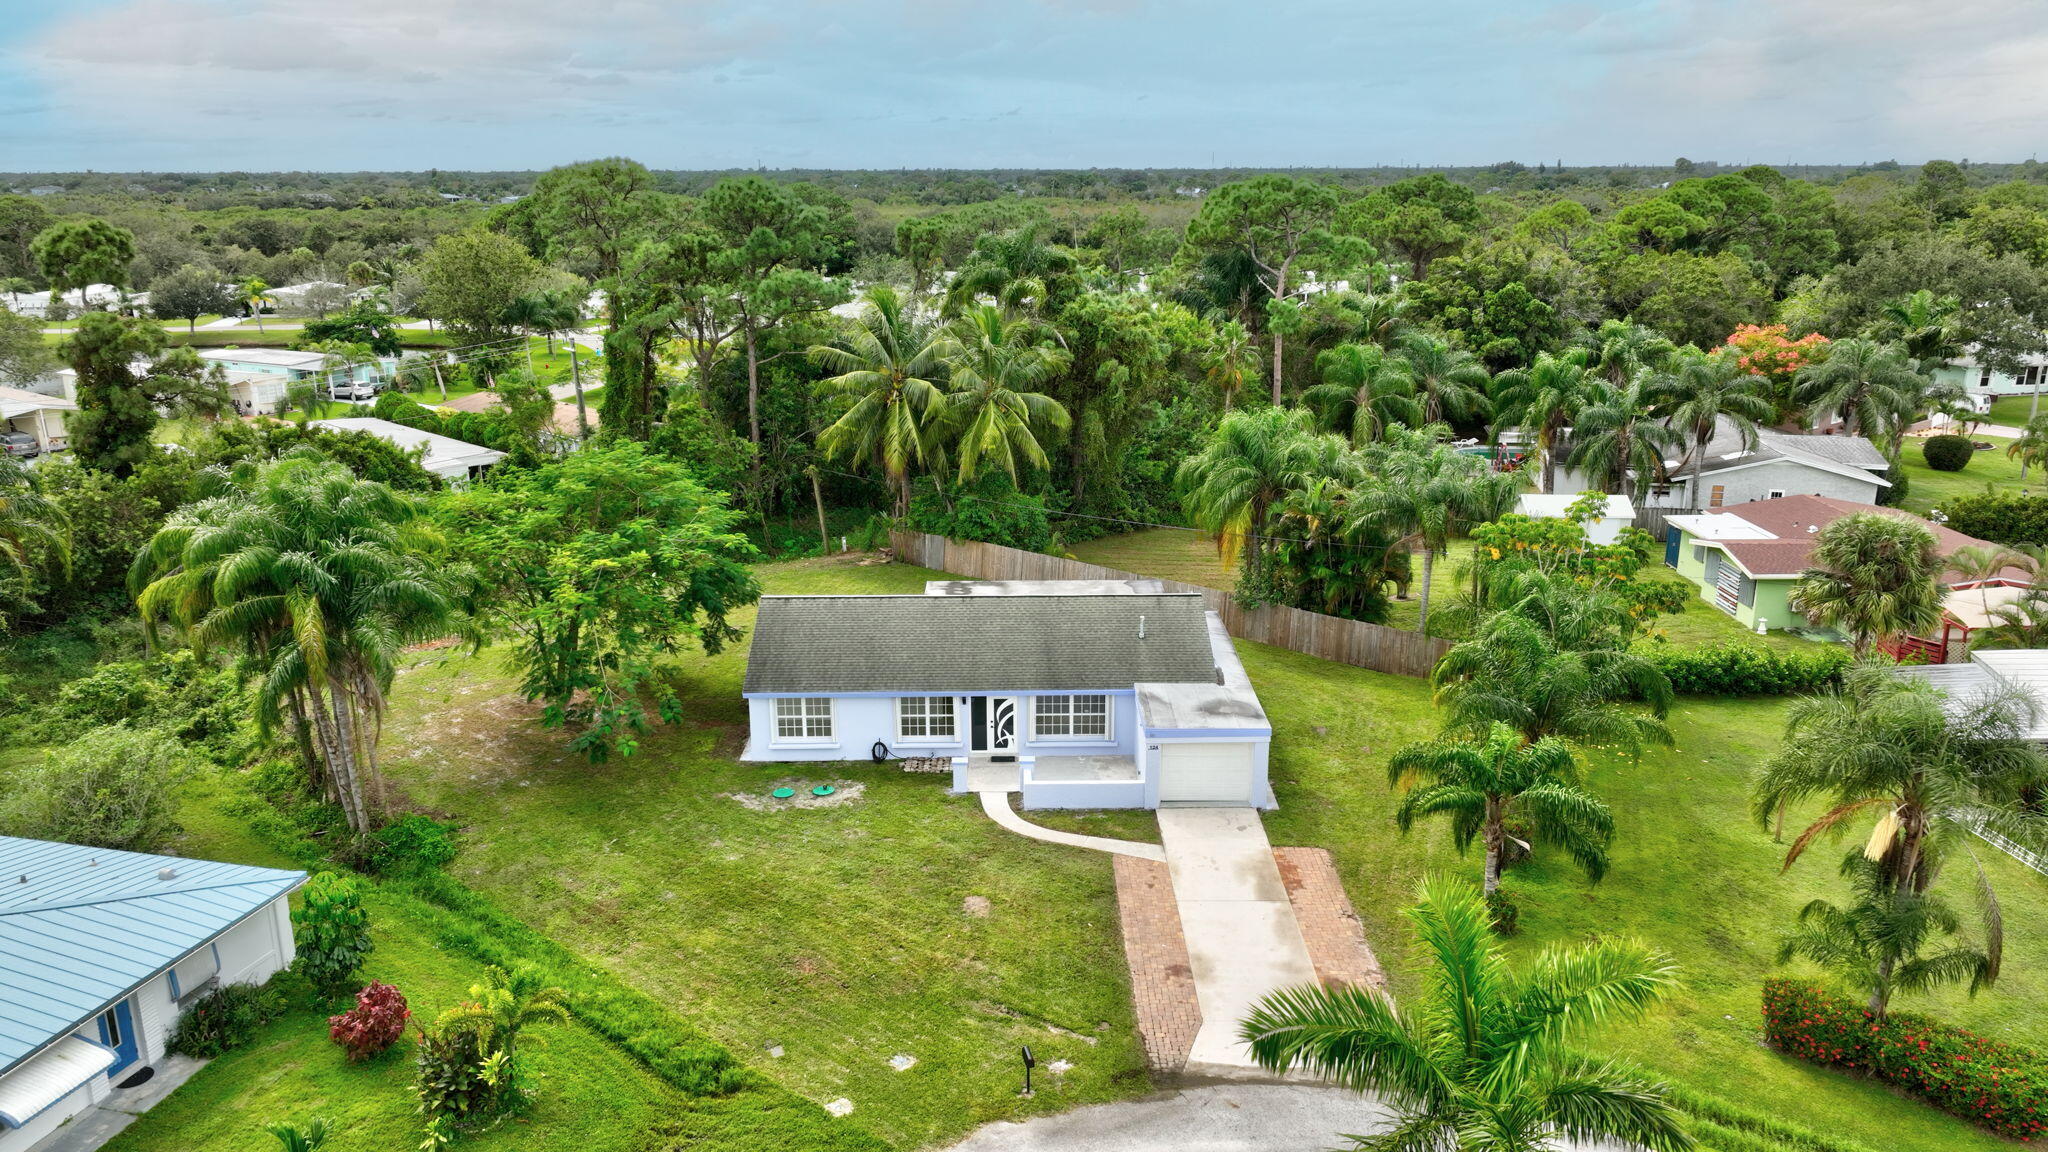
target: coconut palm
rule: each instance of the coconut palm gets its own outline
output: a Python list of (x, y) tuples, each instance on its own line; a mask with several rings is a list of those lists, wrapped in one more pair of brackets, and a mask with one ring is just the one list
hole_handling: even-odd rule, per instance
[(1898, 346), (1860, 338), (1833, 341), (1825, 358), (1800, 369), (1795, 376), (1795, 395), (1810, 413), (1835, 413), (1850, 434), (1889, 439), (1896, 443), (1914, 414), (1927, 380)]
[(859, 468), (870, 462), (880, 463), (893, 495), (895, 517), (907, 516), (913, 467), (943, 467), (944, 452), (937, 435), (938, 418), (945, 405), (944, 392), (932, 379), (943, 367), (938, 339), (911, 315), (892, 286), (878, 285), (867, 292), (859, 319), (835, 344), (810, 347), (811, 360), (835, 374), (815, 385), (822, 398), (846, 405), (846, 410), (817, 436), (818, 449), (826, 456)]
[(1587, 351), (1574, 349), (1558, 354), (1540, 353), (1531, 368), (1509, 370), (1495, 377), (1493, 403), (1496, 428), (1511, 426), (1518, 427), (1526, 438), (1530, 438), (1541, 457), (1541, 489), (1546, 493), (1554, 491), (1558, 447), (1566, 427), (1572, 424), (1591, 399), (1592, 374), (1587, 369)]
[(1409, 363), (1409, 371), (1422, 407), (1422, 422), (1426, 424), (1485, 416), (1490, 408), (1486, 390), (1492, 378), (1477, 357), (1439, 337), (1424, 333), (1412, 333), (1399, 344), (1400, 355)]
[(1676, 990), (1676, 972), (1668, 959), (1634, 940), (1614, 939), (1546, 950), (1520, 974), (1510, 971), (1480, 892), (1468, 884), (1436, 876), (1423, 884), (1420, 903), (1408, 912), (1417, 946), (1430, 963), (1407, 1010), (1397, 1009), (1387, 994), (1362, 985), (1309, 985), (1281, 990), (1264, 997), (1239, 1027), (1255, 1061), (1275, 1073), (1298, 1067), (1355, 1091), (1371, 1093), (1395, 1111), (1392, 1128), (1377, 1136), (1347, 1136), (1355, 1148), (1395, 1152), (1445, 1152), (1460, 1148), (1507, 1152), (1546, 1152), (1564, 1141), (1678, 1152), (1694, 1146), (1677, 1113), (1664, 1099), (1665, 1087), (1612, 1063), (1595, 1062), (1573, 1048), (1606, 1025), (1638, 1018)]
[(1851, 635), (1855, 657), (1863, 658), (1877, 639), (1932, 631), (1940, 622), (1943, 590), (1939, 580), (1946, 566), (1932, 532), (1917, 521), (1880, 513), (1860, 513), (1839, 519), (1819, 530), (1807, 566), (1789, 594), (1788, 604), (1814, 625), (1837, 628)]
[(2026, 470), (2030, 465), (2048, 468), (2048, 413), (2030, 418), (2021, 435), (2007, 445), (2006, 453), (2009, 458), (2017, 457), (2021, 462), (2020, 481), (2024, 482)]
[(1657, 400), (1651, 412), (1680, 434), (1689, 445), (1691, 505), (1695, 513), (1704, 506), (1702, 478), (1707, 448), (1724, 423), (1733, 428), (1745, 449), (1753, 449), (1758, 441), (1757, 426), (1771, 418), (1775, 409), (1761, 391), (1764, 381), (1759, 377), (1745, 373), (1732, 355), (1684, 356), (1674, 370), (1652, 377), (1651, 393)]
[(1207, 380), (1221, 392), (1225, 411), (1229, 411), (1248, 380), (1262, 374), (1263, 362), (1258, 343), (1242, 325), (1235, 321), (1227, 321), (1217, 330), (1215, 338), (1202, 358), (1201, 365)]
[(1608, 319), (1595, 330), (1581, 334), (1580, 343), (1590, 351), (1590, 365), (1600, 372), (1610, 385), (1620, 387), (1648, 373), (1663, 369), (1676, 352), (1675, 346), (1659, 332), (1647, 326), (1620, 319)]
[(1473, 739), (1484, 739), (1498, 722), (1510, 725), (1530, 744), (1552, 736), (1577, 745), (1619, 748), (1635, 755), (1646, 742), (1669, 747), (1673, 740), (1662, 720), (1675, 700), (1667, 677), (1643, 657), (1625, 649), (1572, 650), (1561, 647), (1539, 623), (1517, 612), (1498, 612), (1486, 618), (1473, 637), (1453, 647), (1434, 669), (1435, 701), (1445, 712), (1444, 727)]
[(1320, 414), (1327, 428), (1348, 436), (1354, 447), (1378, 440), (1390, 424), (1418, 425), (1421, 421), (1421, 408), (1414, 397), (1414, 387), (1406, 362), (1375, 345), (1348, 343), (1324, 351), (1316, 358), (1316, 367), (1324, 382), (1304, 391), (1303, 403)]
[(1515, 475), (1491, 471), (1481, 459), (1460, 454), (1448, 445), (1419, 433), (1404, 436), (1368, 454), (1369, 466), (1379, 480), (1356, 501), (1356, 517), (1397, 535), (1404, 546), (1421, 555), (1422, 569), (1417, 631), (1427, 634), (1434, 562), (1464, 525), (1492, 520), (1521, 484)]
[(1078, 285), (1078, 263), (1068, 249), (1041, 241), (1039, 224), (1033, 223), (1010, 231), (982, 236), (949, 285), (943, 307), (947, 317), (964, 316), (982, 300), (991, 300), (1007, 316), (1033, 315), (1049, 316), (1069, 289)]
[(431, 559), (435, 544), (415, 501), (309, 451), (238, 470), (228, 494), (182, 508), (150, 541), (132, 565), (128, 581), (148, 627), (168, 619), (198, 650), (230, 650), (255, 673), (258, 725), (267, 733), (287, 714), (318, 743), (325, 785), (357, 833), (373, 829), (379, 808), (377, 741), (400, 650), (410, 642), (472, 632), (457, 600), (463, 573)]
[(1389, 784), (1404, 795), (1394, 817), (1400, 830), (1408, 833), (1418, 817), (1449, 816), (1455, 846), (1462, 854), (1478, 839), (1484, 854), (1483, 891), (1489, 895), (1498, 890), (1510, 820), (1532, 832), (1538, 841), (1562, 848), (1597, 883), (1608, 867), (1607, 846), (1613, 834), (1613, 818), (1605, 804), (1582, 789), (1583, 773), (1567, 744), (1553, 737), (1526, 744), (1509, 725), (1495, 723), (1482, 742), (1442, 741), (1409, 745), (1389, 759)]
[[(1791, 806), (1818, 800), (1825, 810), (1792, 840), (1783, 863), (1788, 870), (1822, 835), (1840, 835), (1854, 823), (1872, 821), (1862, 854), (1877, 863), (1893, 891), (1927, 893), (1947, 861), (1960, 853), (1974, 858), (1971, 833), (1979, 828), (2036, 851), (2048, 848), (2048, 821), (2025, 801), (2048, 783), (2048, 760), (2028, 736), (2035, 719), (2030, 701), (2007, 692), (1981, 692), (1949, 698), (1923, 679), (1894, 676), (1879, 664), (1852, 666), (1836, 689), (1799, 699), (1789, 711), (1785, 742), (1764, 768), (1752, 792), (1752, 815), (1767, 830)], [(2002, 947), (1997, 900), (1979, 865), (1976, 884), (1986, 904), (1986, 952), (1995, 973)]]
[(1297, 409), (1269, 408), (1226, 414), (1204, 451), (1183, 461), (1176, 473), (1176, 484), (1193, 523), (1217, 535), (1219, 550), (1227, 559), (1241, 559), (1249, 571), (1257, 572), (1276, 505), (1290, 492), (1306, 487), (1313, 478), (1340, 474), (1347, 452), (1341, 439), (1314, 431), (1308, 412)]
[(1940, 937), (1957, 935), (1962, 919), (1940, 897), (1930, 892), (1899, 891), (1879, 863), (1857, 851), (1845, 858), (1842, 874), (1849, 878), (1857, 900), (1844, 909), (1820, 898), (1806, 904), (1780, 949), (1779, 964), (1800, 957), (1831, 970), (1868, 995), (1868, 1010), (1883, 1018), (1895, 993), (1921, 993), (1967, 981), (1971, 995), (1996, 981), (1998, 973), (1989, 954), (1965, 942), (1952, 943), (1931, 954), (1923, 954)]
[(947, 368), (951, 387), (935, 410), (939, 434), (952, 440), (960, 481), (971, 481), (984, 463), (998, 464), (1015, 482), (1022, 464), (1042, 470), (1049, 466), (1042, 440), (1071, 427), (1069, 413), (1057, 400), (1037, 390), (1058, 375), (1072, 359), (1065, 350), (1039, 342), (1036, 323), (1009, 317), (996, 305), (975, 305), (946, 328), (934, 345), (934, 353)]
[(1596, 383), (1573, 428), (1567, 463), (1584, 473), (1591, 488), (1636, 498), (1645, 479), (1655, 482), (1663, 478), (1667, 454), (1679, 450), (1683, 438), (1677, 430), (1652, 415), (1656, 397), (1647, 378), (1640, 376), (1621, 384)]
[(68, 518), (63, 510), (41, 493), (35, 477), (25, 465), (10, 459), (0, 458), (0, 563), (13, 570), (18, 577), (26, 579), (32, 562), (41, 554), (69, 567), (71, 542)]

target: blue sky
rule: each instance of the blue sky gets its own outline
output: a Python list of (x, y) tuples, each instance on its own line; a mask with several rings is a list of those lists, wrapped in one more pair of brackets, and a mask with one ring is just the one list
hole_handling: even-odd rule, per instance
[(2028, 158), (2048, 125), (2048, 4), (2040, 0), (1519, 0), (1515, 2), (1029, 0), (145, 0), (0, 0), (0, 170), (527, 169), (617, 153), (660, 167), (1339, 166), (1412, 163), (1665, 162), (1678, 155), (1735, 162)]

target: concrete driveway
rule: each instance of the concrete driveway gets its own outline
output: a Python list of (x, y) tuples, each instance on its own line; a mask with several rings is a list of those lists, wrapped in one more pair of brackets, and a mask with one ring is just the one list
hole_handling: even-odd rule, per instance
[(1384, 1121), (1389, 1112), (1354, 1093), (1325, 1086), (1248, 1083), (1201, 1087), (1154, 1099), (1094, 1106), (1022, 1122), (996, 1122), (983, 1127), (954, 1148), (956, 1152), (1323, 1152), (1343, 1145), (1339, 1134), (1367, 1132)]

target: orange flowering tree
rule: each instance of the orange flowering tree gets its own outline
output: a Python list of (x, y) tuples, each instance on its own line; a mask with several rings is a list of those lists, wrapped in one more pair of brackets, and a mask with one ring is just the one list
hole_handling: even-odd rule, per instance
[(1737, 327), (1725, 343), (1724, 349), (1733, 355), (1743, 372), (1765, 379), (1769, 385), (1769, 394), (1782, 419), (1792, 414), (1792, 381), (1797, 370), (1826, 357), (1828, 339), (1816, 332), (1797, 339), (1789, 338), (1786, 324), (1767, 325), (1744, 324)]

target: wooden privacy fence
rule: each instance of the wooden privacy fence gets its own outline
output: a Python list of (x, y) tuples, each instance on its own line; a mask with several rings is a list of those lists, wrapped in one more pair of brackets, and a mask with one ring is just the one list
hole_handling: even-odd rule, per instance
[(1217, 612), (1232, 636), (1385, 673), (1427, 677), (1451, 645), (1448, 641), (1409, 631), (1281, 606), (1244, 609), (1225, 591), (1120, 570), (984, 542), (950, 540), (944, 537), (911, 531), (892, 532), (892, 540), (898, 559), (927, 568), (973, 579), (1004, 580), (1114, 580), (1157, 579), (1167, 591), (1201, 593), (1209, 609)]

